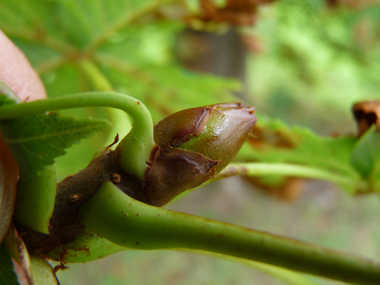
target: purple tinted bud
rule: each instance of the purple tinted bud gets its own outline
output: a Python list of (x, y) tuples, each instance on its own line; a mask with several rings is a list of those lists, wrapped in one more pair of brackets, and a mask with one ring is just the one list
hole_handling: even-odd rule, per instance
[(208, 180), (216, 173), (222, 170), (236, 155), (251, 132), (257, 120), (252, 107), (247, 107), (241, 103), (236, 104), (221, 104), (184, 110), (173, 114), (165, 118), (156, 125), (154, 131), (154, 139), (157, 145), (145, 176), (143, 195), (148, 203), (157, 206), (162, 206), (184, 191), (197, 186)]

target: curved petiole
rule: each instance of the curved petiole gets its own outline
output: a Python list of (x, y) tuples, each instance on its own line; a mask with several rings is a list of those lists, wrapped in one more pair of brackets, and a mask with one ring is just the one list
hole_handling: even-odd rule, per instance
[(347, 189), (351, 189), (355, 190), (367, 187), (361, 183), (363, 182), (350, 177), (340, 174), (314, 167), (307, 166), (288, 163), (271, 163), (254, 162), (250, 163), (231, 163), (220, 173), (213, 178), (210, 182), (223, 179), (232, 176), (252, 176), (275, 175), (288, 176), (304, 178), (317, 179), (329, 181)]
[(128, 169), (128, 172), (134, 174), (142, 179), (147, 166), (145, 162), (149, 160), (151, 152), (155, 145), (153, 138), (153, 122), (150, 113), (143, 103), (136, 99), (127, 95), (113, 92), (90, 92), (86, 93), (81, 93), (42, 100), (14, 105), (6, 105), (0, 108), (0, 120), (10, 119), (30, 115), (36, 114), (48, 111), (53, 111), (71, 108), (86, 107), (93, 107), (97, 106), (117, 108), (122, 110), (129, 114), (134, 120), (134, 126), (130, 132), (119, 144), (122, 158), (120, 161), (122, 169)]

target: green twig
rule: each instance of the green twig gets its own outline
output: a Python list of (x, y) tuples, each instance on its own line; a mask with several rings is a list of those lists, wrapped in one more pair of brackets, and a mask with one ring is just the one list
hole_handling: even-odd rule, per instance
[(121, 29), (127, 25), (135, 21), (143, 16), (152, 12), (156, 10), (160, 7), (177, 1), (179, 0), (156, 0), (150, 2), (146, 5), (142, 7), (131, 12), (127, 12), (124, 17), (108, 27), (105, 31), (98, 35), (85, 50), (86, 52), (90, 53), (94, 53), (95, 50), (110, 38), (113, 34)]
[(8, 119), (35, 114), (49, 111), (53, 111), (71, 108), (100, 106), (105, 107), (110, 107), (120, 109), (129, 114), (134, 120), (134, 126), (130, 133), (119, 143), (122, 144), (123, 159), (120, 162), (123, 169), (128, 169), (129, 173), (132, 173), (141, 178), (143, 177), (147, 166), (145, 162), (149, 159), (152, 150), (155, 145), (153, 138), (153, 124), (151, 116), (148, 110), (143, 103), (134, 98), (127, 95), (111, 92), (89, 92), (87, 93), (81, 93), (27, 103), (12, 105), (7, 105), (0, 108), (0, 120)]
[(232, 163), (220, 173), (213, 178), (213, 181), (223, 179), (232, 176), (240, 175), (243, 176), (253, 176), (274, 175), (289, 176), (307, 178), (326, 180), (335, 183), (344, 187), (352, 188), (354, 184), (359, 184), (357, 181), (346, 176), (341, 175), (313, 167), (298, 165), (287, 163), (266, 163), (257, 162), (253, 163)]
[(114, 89), (112, 85), (102, 72), (101, 72), (99, 68), (93, 61), (85, 59), (80, 60), (78, 64), (82, 71), (85, 73), (92, 83), (96, 91), (106, 91), (110, 92), (114, 91)]
[(293, 270), (343, 281), (361, 284), (379, 284), (380, 276), (380, 263), (352, 254), (346, 254), (320, 246), (317, 246), (286, 238), (225, 223), (151, 206), (137, 201), (126, 195), (109, 182), (105, 182), (99, 190), (90, 201), (86, 203), (82, 209), (83, 218), (82, 223), (92, 231), (118, 245), (129, 248), (145, 250), (160, 249), (181, 249), (200, 250), (252, 260), (270, 264)]

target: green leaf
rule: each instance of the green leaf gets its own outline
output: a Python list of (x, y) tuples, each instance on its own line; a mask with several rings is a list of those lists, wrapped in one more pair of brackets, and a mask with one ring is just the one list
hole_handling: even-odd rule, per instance
[(19, 283), (17, 280), (17, 276), (14, 271), (13, 268), (13, 264), (10, 256), (4, 244), (0, 244), (0, 284), (7, 285), (19, 285)]
[(200, 75), (193, 72), (187, 71), (175, 65), (169, 65), (165, 67), (165, 72), (162, 72), (162, 67), (154, 66), (133, 66), (134, 69), (128, 71), (127, 64), (120, 60), (117, 64), (111, 60), (104, 62), (110, 65), (104, 68), (106, 74), (117, 90), (124, 93), (131, 94), (144, 102), (152, 114), (154, 120), (157, 122), (165, 116), (177, 111), (188, 108), (214, 104), (222, 102), (236, 102), (236, 98), (231, 95), (231, 91), (238, 91), (240, 88), (240, 84), (237, 80), (209, 75)]
[(21, 175), (33, 175), (37, 174), (47, 165), (54, 164), (54, 158), (65, 154), (64, 149), (69, 147), (74, 143), (78, 143), (80, 139), (85, 138), (93, 134), (94, 132), (107, 130), (111, 125), (105, 120), (92, 120), (90, 119), (76, 120), (72, 118), (62, 117), (55, 113), (45, 115), (44, 114), (38, 115), (28, 116), (17, 119), (5, 121), (1, 123), (0, 128), (4, 138), (12, 151), (19, 165)]
[[(346, 177), (350, 178), (359, 183), (360, 177), (355, 168), (350, 165), (350, 158), (351, 152), (355, 145), (356, 138), (347, 136), (335, 137), (326, 137), (318, 135), (309, 129), (297, 126), (289, 127), (279, 119), (269, 119), (258, 115), (257, 131), (254, 138), (250, 139), (249, 143), (243, 146), (237, 157), (236, 161), (253, 162), (289, 163), (316, 168)], [(354, 182), (352, 185), (339, 185), (349, 193), (354, 193), (358, 190), (357, 186)]]
[(332, 171), (344, 173), (351, 176), (355, 175), (355, 171), (349, 164), (351, 151), (355, 144), (357, 138), (351, 137), (326, 137), (318, 135), (309, 129), (297, 126), (289, 127), (279, 119), (268, 120), (259, 116), (258, 125), (258, 129), (256, 137), (251, 140), (250, 149), (246, 148), (243, 154), (253, 161), (280, 162), (288, 162), (295, 163), (317, 167)]
[(285, 0), (280, 3), (285, 6), (289, 6), (289, 8), (297, 8), (301, 10), (301, 12), (308, 16), (312, 17), (314, 20), (317, 15), (317, 10), (321, 5), (321, 1), (317, 0)]
[(108, 26), (113, 25), (119, 21), (121, 21), (138, 9), (152, 1), (144, 0), (136, 0), (132, 1), (118, 0), (107, 1), (109, 0), (61, 0), (59, 2), (59, 21), (69, 36), (71, 41), (78, 47), (84, 47), (93, 41), (98, 35), (106, 30)]
[(218, 103), (236, 101), (230, 92), (239, 90), (241, 86), (238, 81), (226, 78), (192, 73), (175, 64), (176, 59), (173, 50), (178, 41), (178, 33), (185, 28), (184, 24), (176, 21), (162, 20), (157, 21), (154, 17), (149, 18), (141, 24), (138, 20), (146, 15), (152, 15), (170, 0), (160, 2), (148, 0), (138, 1), (115, 0), (111, 1), (99, 0), (94, 1), (84, 0), (77, 1), (69, 0), (48, 1), (44, 0), (35, 3), (36, 15), (28, 15), (28, 7), (35, 4), (30, 0), (23, 3), (7, 3), (10, 1), (0, 0), (0, 27), (23, 51), (37, 70), (41, 73), (49, 96), (54, 96), (91, 90), (89, 75), (82, 73), (77, 61), (70, 61), (71, 54), (81, 55), (86, 48), (93, 47), (93, 58), (103, 67), (103, 71), (115, 90), (131, 95), (145, 102), (156, 121), (173, 112), (186, 108)]
[(378, 172), (378, 167), (380, 164), (380, 133), (377, 131), (375, 126), (372, 126), (358, 141), (352, 151), (350, 161), (354, 168), (364, 177), (368, 177), (372, 173), (377, 170)]

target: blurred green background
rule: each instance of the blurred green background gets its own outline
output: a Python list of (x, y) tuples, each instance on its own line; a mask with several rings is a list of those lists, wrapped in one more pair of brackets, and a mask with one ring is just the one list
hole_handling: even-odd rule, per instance
[[(186, 22), (182, 4), (165, 7), (139, 19), (114, 34), (98, 49), (97, 58), (100, 69), (117, 91), (127, 93), (140, 99), (148, 106), (156, 123), (164, 116), (181, 109), (227, 101), (241, 101), (255, 106), (260, 123), (260, 117), (279, 118), (288, 124), (307, 127), (320, 134), (355, 134), (356, 127), (351, 112), (351, 106), (356, 101), (380, 98), (380, 1), (320, 0), (278, 0), (258, 8), (254, 26), (233, 28), (224, 23), (217, 25), (210, 23), (200, 25), (195, 19)], [(376, 258), (380, 257), (378, 220), (380, 209), (377, 195), (350, 196), (329, 183), (317, 181), (300, 181), (294, 199), (280, 199), (256, 190), (245, 180), (234, 177), (202, 187), (171, 204), (167, 208), (228, 222)], [(291, 284), (237, 262), (193, 253), (169, 251), (127, 251), (85, 264), (70, 264), (68, 270), (59, 271), (57, 275), (62, 285), (71, 284), (111, 285), (128, 284), (256, 284), (270, 285)], [(44, 81), (49, 96), (58, 96), (92, 89), (92, 85), (78, 68), (74, 59), (60, 62), (60, 54), (39, 44), (26, 41), (10, 28), (12, 21), (0, 16), (0, 26), (25, 53)], [(60, 15), (66, 20), (64, 28), (51, 31), (61, 35), (65, 41), (80, 47), (91, 41), (91, 32), (109, 23), (105, 20), (101, 21), (91, 13), (97, 9), (91, 1), (58, 1), (49, 1), (48, 5), (62, 4), (64, 8)], [(67, 155), (57, 159), (59, 179), (83, 169), (101, 145), (106, 134), (99, 134), (69, 149)], [(106, 115), (102, 109), (89, 109), (82, 112), (76, 110), (63, 112), (71, 115), (101, 117)], [(121, 1), (133, 12), (152, 0), (139, 1)], [(343, 284), (338, 282), (309, 277), (317, 284)], [(111, 15), (119, 15), (120, 11), (111, 9), (113, 2), (103, 10)], [(195, 11), (200, 9), (195, 1), (184, 1)], [(85, 31), (89, 39), (80, 36), (81, 29)], [(0, 2), (2, 6), (12, 5), (5, 0)], [(17, 16), (29, 12), (19, 9)], [(82, 26), (79, 18), (88, 24)], [(78, 14), (71, 13), (74, 6)]]

